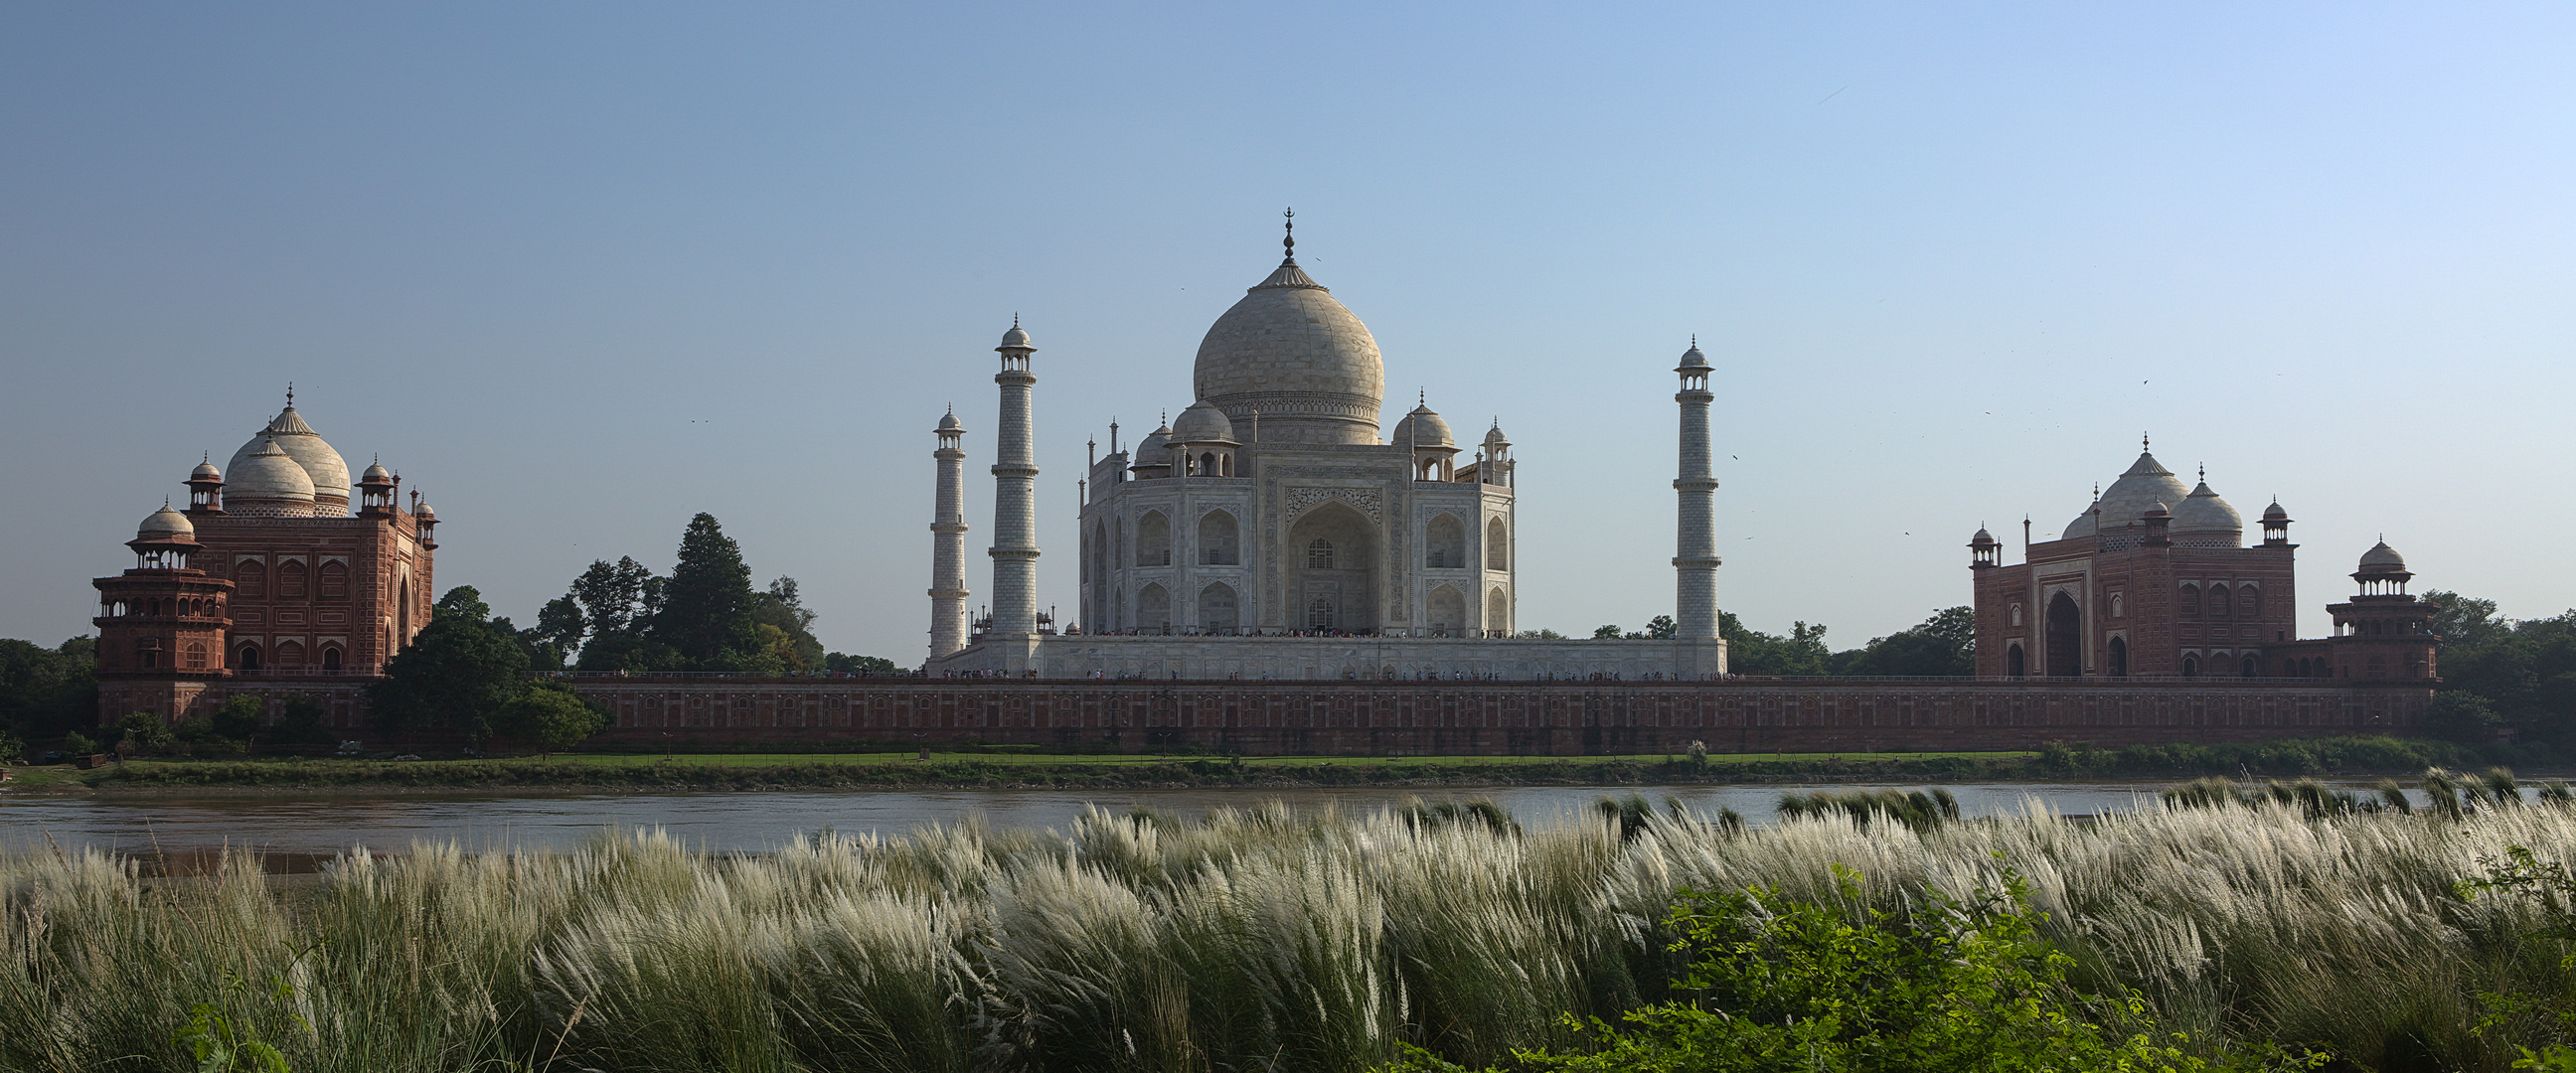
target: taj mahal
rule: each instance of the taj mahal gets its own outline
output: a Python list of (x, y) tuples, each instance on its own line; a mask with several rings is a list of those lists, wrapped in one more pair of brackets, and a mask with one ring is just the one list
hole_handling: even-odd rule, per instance
[(1196, 352), (1191, 405), (1125, 450), (1112, 423), (1105, 455), (1096, 441), (1080, 488), (1079, 609), (1063, 628), (1036, 607), (1034, 339), (1016, 320), (1001, 341), (994, 475), (991, 614), (971, 616), (966, 581), (965, 434), (953, 411), (938, 423), (929, 674), (1064, 678), (1317, 679), (1392, 678), (1592, 678), (1703, 680), (1726, 672), (1726, 644), (1719, 638), (1707, 360), (1695, 343), (1680, 359), (1675, 635), (1613, 645), (1516, 633), (1515, 464), (1499, 419), (1467, 450), (1426, 398), (1382, 435), (1385, 368), (1367, 325), (1296, 264), (1292, 213), (1282, 263), (1214, 322)]

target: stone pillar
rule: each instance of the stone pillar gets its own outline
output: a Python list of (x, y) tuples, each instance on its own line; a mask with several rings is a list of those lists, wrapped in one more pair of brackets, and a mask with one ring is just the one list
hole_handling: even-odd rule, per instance
[(951, 412), (942, 419), (935, 431), (936, 486), (933, 530), (934, 535), (933, 576), (928, 594), (932, 599), (930, 655), (934, 660), (955, 653), (966, 646), (969, 629), (967, 599), (970, 594), (964, 583), (965, 535), (969, 528), (962, 515), (963, 473), (962, 427)]
[(1035, 378), (1029, 368), (1034, 349), (1028, 334), (1019, 327), (1016, 321), (996, 350), (1001, 356), (1001, 370), (996, 377), (1000, 395), (994, 464), (990, 469), (996, 479), (995, 540), (989, 551), (994, 567), (991, 639), (1024, 641), (1035, 636), (1035, 566), (1040, 553), (1036, 540), (1034, 489), (1038, 469), (1034, 462), (1031, 402)]
[(1714, 397), (1706, 385), (1711, 366), (1694, 341), (1677, 368), (1681, 389), (1675, 398), (1680, 405), (1679, 470), (1674, 486), (1678, 494), (1677, 553), (1672, 561), (1677, 571), (1676, 639), (1686, 641), (1710, 640), (1719, 637), (1716, 571), (1721, 562), (1715, 551), (1714, 492), (1719, 485), (1713, 476), (1709, 409)]

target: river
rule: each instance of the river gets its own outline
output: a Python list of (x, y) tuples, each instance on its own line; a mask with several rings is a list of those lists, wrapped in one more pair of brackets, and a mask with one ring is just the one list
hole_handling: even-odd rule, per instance
[[(288, 855), (328, 854), (353, 848), (400, 852), (417, 841), (454, 841), (470, 848), (566, 849), (611, 828), (657, 827), (709, 851), (757, 851), (775, 848), (802, 831), (902, 833), (925, 824), (958, 822), (979, 814), (994, 827), (1062, 828), (1090, 805), (1122, 811), (1138, 805), (1185, 817), (1279, 799), (1301, 809), (1373, 810), (1418, 796), (1428, 800), (1491, 798), (1523, 823), (1541, 823), (1591, 805), (1606, 794), (1641, 793), (1659, 806), (1669, 795), (1707, 813), (1731, 807), (1753, 823), (1768, 823), (1782, 793), (1868, 788), (1855, 784), (1769, 785), (1620, 787), (1507, 787), (1426, 791), (1401, 788), (1196, 789), (1099, 791), (959, 790), (506, 794), (502, 793), (111, 795), (80, 797), (0, 797), (0, 854), (89, 847), (132, 852), (201, 852), (229, 845)], [(2128, 809), (2169, 782), (1959, 784), (1948, 786), (1968, 817), (2021, 811), (2033, 799), (2069, 816)]]

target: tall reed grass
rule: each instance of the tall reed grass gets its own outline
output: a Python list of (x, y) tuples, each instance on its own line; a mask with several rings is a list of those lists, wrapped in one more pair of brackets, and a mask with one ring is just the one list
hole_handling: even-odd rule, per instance
[[(1856, 914), (1939, 891), (1963, 898), (2018, 873), (2086, 987), (2140, 990), (2168, 1023), (2202, 1035), (2320, 1045), (2366, 1068), (2505, 1070), (2515, 1045), (2557, 1041), (2576, 1002), (2563, 916), (2541, 901), (2462, 893), (2459, 884), (2517, 845), (2548, 861), (2576, 860), (2576, 812), (2549, 805), (2319, 808), (2315, 796), (2228, 790), (2222, 809), (2181, 802), (2069, 824), (2037, 804), (2005, 819), (1948, 820), (1938, 801), (1852, 798), (1761, 829), (1639, 802), (1517, 825), (1492, 808), (1419, 805), (1360, 815), (1266, 807), (1216, 811), (1202, 820), (1094, 811), (1060, 831), (993, 831), (978, 823), (926, 828), (902, 838), (814, 835), (758, 856), (699, 853), (656, 831), (620, 831), (568, 853), (473, 853), (433, 844), (393, 857), (353, 852), (312, 883), (282, 884), (237, 855), (203, 879), (149, 879), (134, 861), (94, 852), (0, 856), (0, 1070), (195, 1069), (172, 1038), (200, 1004), (283, 1053), (296, 1070), (1361, 1070), (1413, 1043), (1472, 1066), (1508, 1061), (1512, 1048), (1576, 1043), (1564, 1016), (1603, 1016), (1666, 997), (1677, 966), (1662, 924), (1679, 891), (1768, 887)], [(1865, 878), (1854, 897), (1835, 881), (1836, 864)]]

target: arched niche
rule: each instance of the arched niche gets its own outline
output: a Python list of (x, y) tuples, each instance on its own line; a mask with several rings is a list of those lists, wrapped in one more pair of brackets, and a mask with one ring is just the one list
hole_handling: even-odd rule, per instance
[(1490, 519), (1485, 531), (1485, 556), (1487, 569), (1499, 571), (1510, 569), (1510, 556), (1508, 531), (1501, 518)]
[(1167, 633), (1170, 626), (1170, 598), (1167, 590), (1161, 584), (1149, 584), (1140, 590), (1137, 599), (1137, 627), (1147, 633)]
[(1425, 625), (1433, 635), (1447, 637), (1464, 635), (1471, 625), (1467, 619), (1466, 604), (1462, 593), (1452, 585), (1436, 586), (1429, 594), (1426, 603)]
[(1239, 549), (1240, 545), (1239, 525), (1233, 514), (1223, 510), (1212, 510), (1202, 515), (1198, 525), (1198, 541), (1201, 565), (1238, 565), (1240, 561)]
[(1230, 635), (1237, 632), (1240, 624), (1238, 596), (1234, 589), (1223, 583), (1211, 583), (1201, 590), (1198, 596), (1198, 619), (1201, 630), (1211, 634)]
[(1490, 636), (1505, 636), (1511, 631), (1511, 612), (1509, 599), (1505, 590), (1499, 586), (1490, 590), (1486, 603), (1486, 628)]
[(1136, 545), (1137, 552), (1136, 565), (1140, 567), (1171, 566), (1171, 531), (1168, 517), (1159, 511), (1149, 511), (1138, 519)]
[(1440, 513), (1432, 516), (1426, 528), (1425, 539), (1425, 566), (1429, 568), (1464, 568), (1469, 565), (1466, 555), (1465, 526), (1457, 516), (1446, 513)]
[(2052, 597), (2047, 606), (2045, 627), (2047, 673), (2048, 677), (2078, 677), (2082, 670), (2082, 616), (2079, 606), (2069, 594), (2061, 591)]
[[(1366, 632), (1378, 628), (1377, 570), (1379, 539), (1376, 524), (1354, 508), (1336, 501), (1319, 505), (1294, 521), (1288, 535), (1287, 591), (1291, 607), (1297, 609), (1292, 627)], [(1328, 611), (1329, 625), (1317, 625), (1319, 600)]]

